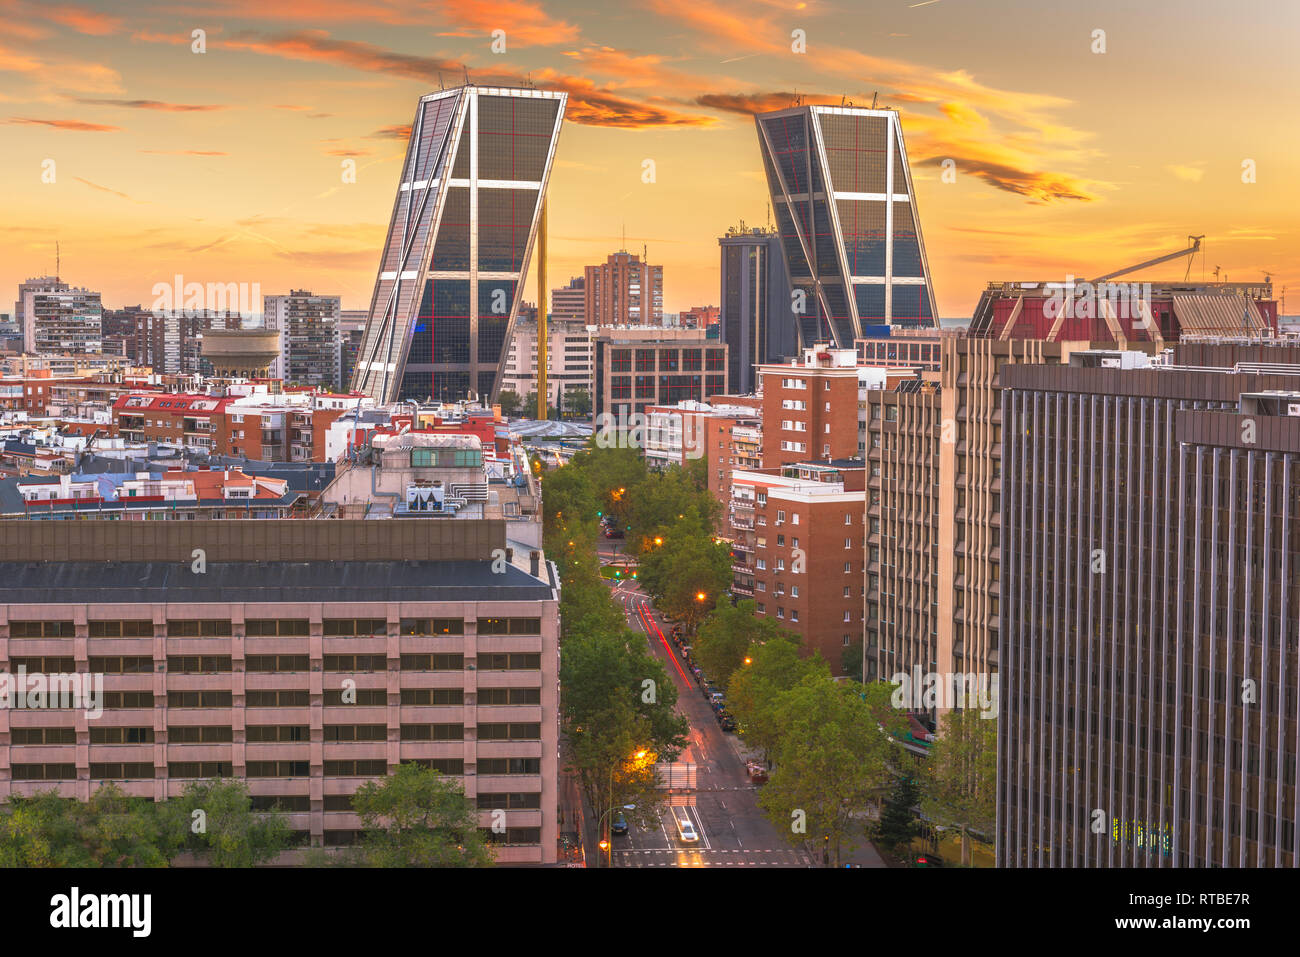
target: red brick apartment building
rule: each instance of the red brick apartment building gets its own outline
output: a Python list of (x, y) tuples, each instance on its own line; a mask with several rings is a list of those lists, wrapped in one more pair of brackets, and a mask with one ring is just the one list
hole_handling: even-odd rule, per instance
[(861, 459), (806, 463), (733, 473), (733, 495), (727, 511), (733, 537), (733, 594), (754, 598), (757, 614), (768, 616), (801, 637), (806, 653), (820, 652), (836, 675), (845, 673), (843, 651), (861, 639), (863, 630), (865, 468)]
[(113, 433), (139, 443), (149, 442), (209, 450), (215, 454), (239, 456), (261, 461), (324, 461), (325, 436), (331, 424), (351, 409), (350, 396), (314, 395), (308, 405), (275, 404), (269, 405), (240, 404), (239, 397), (178, 393), (149, 393), (120, 396), (113, 404)]
[(804, 350), (802, 357), (787, 364), (765, 364), (757, 367), (763, 402), (762, 412), (763, 430), (762, 462), (768, 468), (814, 459), (847, 459), (858, 455), (858, 379), (857, 356), (854, 350), (841, 350), (818, 347)]

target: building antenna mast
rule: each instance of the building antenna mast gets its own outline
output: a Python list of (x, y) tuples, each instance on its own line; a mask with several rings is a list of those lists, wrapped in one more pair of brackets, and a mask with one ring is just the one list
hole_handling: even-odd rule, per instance
[(57, 283), (59, 281), (61, 273), (61, 256), (59, 242), (56, 241), (56, 271), (55, 278)]

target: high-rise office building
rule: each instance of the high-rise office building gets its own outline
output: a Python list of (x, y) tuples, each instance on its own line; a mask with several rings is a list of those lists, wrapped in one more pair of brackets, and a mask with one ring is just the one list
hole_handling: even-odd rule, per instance
[(306, 290), (293, 290), (287, 295), (264, 296), (264, 311), (266, 328), (280, 330), (281, 351), (272, 375), (286, 382), (329, 390), (337, 389), (340, 359), (340, 344), (338, 326), (341, 302), (339, 296), (317, 296)]
[(585, 267), (584, 287), (586, 324), (601, 326), (617, 326), (662, 325), (664, 320), (663, 303), (663, 267), (650, 265), (635, 254), (622, 250), (609, 256), (604, 264)]
[(793, 304), (803, 346), (827, 341), (841, 348), (851, 348), (856, 337), (875, 334), (884, 326), (924, 327), (937, 325), (937, 311), (899, 118), (897, 112), (849, 107), (798, 106), (755, 116), (763, 160), (793, 292)]
[(454, 400), (472, 395), (489, 401), (499, 389), (518, 303), (518, 288), (527, 270), (567, 96), (564, 92), (534, 89), (464, 86), (422, 96), (417, 108), (352, 386), (384, 402), (406, 397)]
[(719, 239), (721, 262), (720, 338), (727, 343), (730, 359), (728, 391), (734, 394), (749, 394), (759, 386), (755, 369), (759, 364), (779, 362), (798, 352), (798, 335), (787, 272), (778, 234), (773, 231), (745, 227), (743, 223)]
[(1295, 584), (1300, 484), (1300, 376), (1295, 365), (1146, 368), (1145, 357), (1131, 352), (1076, 352), (1067, 367), (1011, 366), (1002, 370), (1002, 550), (997, 855), (999, 865), (1050, 867), (1294, 867), (1300, 855), (1297, 833), (1297, 627), (1300, 593)]
[(338, 332), (339, 340), (339, 391), (346, 391), (350, 388), (355, 370), (357, 356), (364, 337), (367, 315), (366, 310), (341, 310), (339, 318)]

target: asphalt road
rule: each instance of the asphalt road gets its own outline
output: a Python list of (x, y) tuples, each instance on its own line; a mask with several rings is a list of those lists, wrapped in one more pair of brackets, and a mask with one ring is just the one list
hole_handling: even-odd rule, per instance
[[(614, 865), (618, 867), (690, 867), (713, 866), (748, 867), (808, 867), (814, 862), (801, 846), (791, 845), (766, 818), (756, 804), (757, 788), (750, 783), (733, 735), (723, 733), (701, 691), (678, 655), (676, 646), (667, 636), (670, 630), (632, 580), (612, 585), (614, 597), (623, 605), (630, 629), (645, 634), (652, 653), (663, 663), (678, 692), (677, 711), (687, 716), (690, 726), (689, 741), (672, 773), (674, 785), (665, 808), (661, 809), (657, 827), (641, 828), (631, 824), (628, 835), (614, 836)], [(678, 816), (690, 820), (698, 837), (694, 843), (683, 840), (676, 822)]]

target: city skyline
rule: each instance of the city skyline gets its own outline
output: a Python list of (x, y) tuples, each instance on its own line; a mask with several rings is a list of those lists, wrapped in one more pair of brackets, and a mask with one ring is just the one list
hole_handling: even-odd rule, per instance
[[(770, 215), (751, 113), (804, 104), (871, 103), (900, 109), (941, 318), (966, 319), (987, 280), (1093, 275), (1181, 247), (1187, 234), (1208, 235), (1191, 272), (1254, 281), (1271, 274), (1279, 292), (1295, 279), (1296, 232), (1284, 219), (1298, 164), (1275, 118), (1287, 112), (1286, 34), (1300, 13), (1282, 2), (1258, 4), (1227, 21), (1209, 16), (1210, 4), (1155, 3), (1135, 12), (1107, 2), (1082, 12), (1037, 10), (1027, 2), (999, 3), (997, 42), (982, 41), (991, 11), (955, 2), (876, 4), (862, 11), (814, 1), (789, 10), (764, 0), (738, 5), (655, 0), (643, 10), (602, 17), (589, 4), (426, 4), (412, 11), (383, 1), (260, 8), (238, 0), (202, 0), (178, 15), (151, 3), (44, 6), (8, 0), (0, 33), (0, 115), (11, 148), (0, 159), (13, 226), (0, 247), (8, 286), (53, 270), (58, 241), (64, 280), (101, 291), (109, 307), (149, 302), (150, 288), (179, 272), (198, 282), (257, 282), (268, 292), (308, 287), (340, 295), (345, 310), (367, 307), (413, 98), (463, 82), (510, 82), (567, 92), (571, 102), (551, 181), (549, 286), (558, 286), (623, 246), (664, 264), (666, 312), (718, 301), (716, 239), (739, 220), (762, 226)], [(1232, 115), (1233, 136), (1204, 124), (1164, 122), (1193, 104), (1202, 115)], [(1194, 66), (1208, 56), (1249, 58), (1251, 72), (1226, 77)], [(1179, 262), (1138, 276), (1178, 279)], [(348, 160), (355, 162), (356, 182), (342, 182)], [(192, 52), (202, 29), (205, 54)]]

